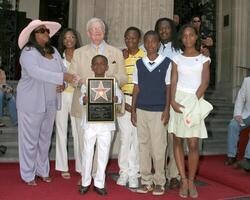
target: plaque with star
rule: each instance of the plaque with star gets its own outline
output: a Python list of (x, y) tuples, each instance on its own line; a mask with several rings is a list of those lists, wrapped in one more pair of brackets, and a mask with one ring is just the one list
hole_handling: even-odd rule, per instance
[(113, 99), (114, 95), (114, 78), (89, 78), (87, 82), (88, 88), (88, 112), (87, 119), (90, 123), (91, 121), (95, 122), (102, 121), (100, 122), (109, 121), (114, 121), (114, 103)]

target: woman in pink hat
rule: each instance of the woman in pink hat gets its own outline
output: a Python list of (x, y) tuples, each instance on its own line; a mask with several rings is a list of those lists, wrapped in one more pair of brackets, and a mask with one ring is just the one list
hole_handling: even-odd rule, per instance
[(65, 82), (72, 82), (75, 80), (75, 76), (65, 72), (65, 68), (60, 55), (56, 49), (49, 43), (51, 37), (60, 29), (61, 25), (56, 22), (33, 20), (22, 31), (18, 39), (18, 44), (21, 50), (20, 62), (22, 69), (21, 76), (17, 88), (18, 131), (19, 151), (19, 157), (21, 178), (29, 185), (36, 186), (36, 176), (45, 182), (51, 182), (51, 178), (49, 175), (49, 160), (48, 155), (55, 116), (57, 109), (60, 109), (61, 103), (61, 93), (64, 88)]

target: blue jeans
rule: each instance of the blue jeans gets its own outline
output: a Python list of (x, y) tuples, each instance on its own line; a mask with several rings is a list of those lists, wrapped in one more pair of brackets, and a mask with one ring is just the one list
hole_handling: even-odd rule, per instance
[(1, 91), (0, 92), (0, 118), (3, 117), (3, 110), (4, 98), (6, 98), (7, 102), (8, 109), (11, 119), (12, 123), (15, 125), (17, 125), (17, 114), (16, 105), (15, 96), (14, 98), (13, 94), (5, 93)]
[[(248, 118), (244, 119), (243, 120), (246, 126), (240, 126), (238, 122), (234, 119), (231, 120), (229, 125), (228, 128), (228, 154), (227, 152), (228, 157), (236, 157), (237, 151), (237, 147), (239, 139), (240, 132), (244, 129), (250, 126), (250, 115)], [(244, 157), (250, 159), (250, 138), (249, 140), (245, 150), (245, 154)]]

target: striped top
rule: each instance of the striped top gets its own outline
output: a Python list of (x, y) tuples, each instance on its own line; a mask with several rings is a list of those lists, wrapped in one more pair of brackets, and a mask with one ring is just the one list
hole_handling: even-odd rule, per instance
[(135, 65), (137, 60), (145, 56), (145, 52), (141, 49), (139, 49), (139, 51), (134, 55), (130, 55), (129, 53), (129, 57), (126, 59), (125, 60), (125, 68), (128, 80), (126, 84), (121, 88), (123, 93), (132, 95), (134, 84), (132, 82), (133, 78), (133, 74), (135, 70)]

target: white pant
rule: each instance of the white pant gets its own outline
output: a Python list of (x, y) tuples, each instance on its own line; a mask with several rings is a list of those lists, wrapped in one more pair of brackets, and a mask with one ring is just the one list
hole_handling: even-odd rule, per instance
[(89, 186), (91, 183), (91, 173), (93, 160), (94, 148), (96, 142), (97, 148), (96, 147), (97, 153), (97, 170), (94, 179), (94, 185), (99, 188), (104, 188), (105, 182), (105, 172), (108, 161), (111, 141), (111, 131), (105, 131), (95, 130), (94, 128), (91, 128), (84, 130), (83, 148), (82, 159), (82, 186)]
[[(56, 161), (55, 166), (56, 170), (63, 171), (68, 171), (68, 159), (67, 152), (68, 120), (68, 116), (70, 112), (72, 103), (73, 93), (66, 92), (62, 92), (62, 101), (61, 110), (56, 112)], [(76, 118), (71, 116), (70, 117), (74, 148), (75, 166), (75, 170), (80, 173), (81, 171), (81, 153), (79, 143), (77, 127), (76, 122)]]
[[(139, 148), (138, 144), (137, 131), (136, 127), (134, 127), (131, 121), (131, 113), (130, 113), (126, 111), (124, 115), (117, 118), (118, 123), (121, 136), (121, 144), (119, 153), (118, 158), (118, 164), (120, 169), (119, 173), (120, 175), (122, 174), (126, 176), (132, 177), (136, 177), (138, 176), (139, 168)], [(131, 104), (132, 98), (131, 96), (125, 95), (126, 101), (129, 104)]]

